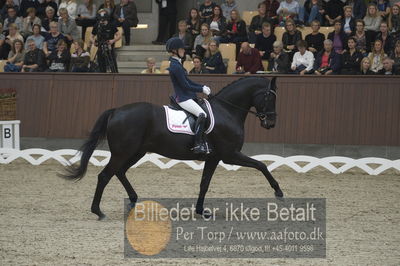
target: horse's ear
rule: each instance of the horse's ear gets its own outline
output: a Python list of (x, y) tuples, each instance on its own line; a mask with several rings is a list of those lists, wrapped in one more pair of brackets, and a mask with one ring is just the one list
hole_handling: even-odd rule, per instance
[(276, 77), (273, 77), (270, 81), (269, 88), (275, 91), (277, 90), (276, 83)]

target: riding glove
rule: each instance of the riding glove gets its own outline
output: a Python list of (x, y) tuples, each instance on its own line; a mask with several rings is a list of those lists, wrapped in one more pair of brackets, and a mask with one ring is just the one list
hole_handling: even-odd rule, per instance
[(209, 95), (211, 93), (211, 89), (207, 86), (204, 85), (203, 88), (203, 93), (207, 95)]

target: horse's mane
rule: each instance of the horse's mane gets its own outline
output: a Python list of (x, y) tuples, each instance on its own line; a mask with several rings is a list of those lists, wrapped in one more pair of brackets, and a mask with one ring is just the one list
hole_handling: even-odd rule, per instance
[(219, 95), (221, 93), (229, 87), (231, 87), (231, 86), (236, 84), (237, 83), (238, 83), (243, 80), (247, 79), (260, 78), (265, 79), (262, 77), (244, 77), (240, 78), (236, 80), (233, 81), (225, 86), (219, 91), (214, 95)]

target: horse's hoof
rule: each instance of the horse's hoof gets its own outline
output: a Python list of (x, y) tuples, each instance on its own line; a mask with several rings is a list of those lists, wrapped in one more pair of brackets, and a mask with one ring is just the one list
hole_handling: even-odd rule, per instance
[(107, 220), (107, 216), (105, 214), (101, 213), (102, 214), (98, 215), (98, 221), (102, 221)]
[(132, 202), (128, 204), (127, 203), (127, 207), (128, 211), (129, 211), (135, 208), (136, 204), (136, 202)]
[(211, 219), (212, 217), (212, 213), (208, 212), (209, 211), (200, 210), (196, 210), (196, 214), (197, 214), (201, 216), (205, 219)]
[(275, 192), (275, 197), (279, 199), (283, 198), (283, 196), (284, 196), (282, 191), (280, 190), (282, 189), (277, 189)]

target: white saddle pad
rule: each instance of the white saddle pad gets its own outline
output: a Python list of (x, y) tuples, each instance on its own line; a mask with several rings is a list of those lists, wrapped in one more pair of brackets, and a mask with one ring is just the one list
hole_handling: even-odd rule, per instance
[[(174, 110), (164, 105), (166, 116), (166, 122), (168, 130), (174, 133), (178, 133), (191, 135), (195, 135), (190, 126), (189, 121), (185, 112), (181, 110)], [(205, 102), (209, 113), (209, 117), (206, 119), (210, 119), (210, 123), (209, 128), (204, 133), (208, 134), (213, 130), (214, 124), (214, 118), (211, 106), (208, 101), (204, 99)]]

